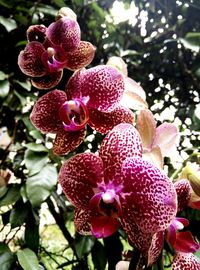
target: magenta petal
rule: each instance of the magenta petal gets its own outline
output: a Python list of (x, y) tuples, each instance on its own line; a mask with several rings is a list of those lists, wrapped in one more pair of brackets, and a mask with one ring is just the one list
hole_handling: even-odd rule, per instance
[(96, 130), (104, 134), (105, 133), (106, 133), (116, 126), (117, 125), (121, 123), (126, 123), (133, 124), (134, 119), (134, 115), (132, 111), (127, 108), (120, 106), (111, 112), (107, 113), (98, 111), (99, 110), (91, 109), (89, 110), (90, 126)]
[(195, 241), (194, 240), (193, 236), (192, 236), (191, 232), (187, 231), (183, 232), (177, 232), (176, 237), (176, 242), (173, 247), (176, 251), (188, 253), (192, 252), (193, 253), (197, 251), (199, 249), (200, 245)]
[(83, 153), (72, 157), (65, 162), (62, 166), (60, 170), (59, 177), (59, 181), (66, 196), (75, 206), (79, 208), (88, 209), (90, 200), (94, 194), (94, 188), (98, 186), (96, 184), (103, 181), (103, 166), (102, 161), (97, 155), (90, 153)]
[(66, 63), (65, 67), (71, 70), (75, 70), (74, 71), (82, 68), (85, 67), (91, 63), (94, 57), (95, 52), (95, 48), (90, 42), (82, 41), (81, 41), (77, 49), (71, 52), (67, 53), (66, 58)]
[(46, 32), (47, 37), (54, 45), (58, 45), (62, 47), (62, 49), (66, 52), (68, 52), (77, 48), (80, 42), (80, 28), (78, 24), (75, 20), (73, 20), (68, 17), (64, 17), (49, 25)]
[(191, 253), (187, 253), (177, 252), (179, 253), (175, 254), (174, 259), (172, 265), (172, 270), (200, 270), (200, 263), (198, 259)]
[[(104, 172), (105, 178), (105, 182), (113, 179), (114, 177), (116, 182), (118, 178), (115, 178), (115, 175), (121, 175), (121, 165), (124, 160), (128, 157), (136, 156), (141, 157), (142, 155), (142, 147), (140, 137), (138, 131), (130, 124), (119, 124), (110, 131), (104, 139), (100, 149), (99, 154), (103, 161), (105, 170)], [(121, 179), (118, 180), (121, 182)]]
[[(86, 70), (82, 70), (81, 73), (77, 73), (69, 83), (68, 81), (67, 90), (66, 90), (70, 97), (75, 98), (80, 97), (80, 93), (84, 97), (89, 97), (89, 100), (87, 104), (89, 108), (96, 109), (103, 112), (109, 112), (115, 109), (118, 105), (122, 97), (124, 90), (124, 83), (122, 74), (117, 71), (116, 69), (109, 66), (104, 65), (100, 65)], [(78, 95), (77, 92), (77, 87), (78, 89)]]
[(159, 231), (165, 230), (171, 222), (175, 217), (177, 209), (177, 198), (175, 189), (173, 184), (167, 176), (156, 167), (143, 159), (138, 157), (131, 158), (127, 158), (124, 162), (122, 166), (122, 170), (124, 175), (123, 180), (123, 196), (121, 196), (121, 200), (123, 215), (128, 219), (131, 213), (134, 217), (136, 223), (140, 228), (144, 232), (153, 234)]
[(31, 82), (33, 86), (39, 89), (49, 90), (50, 89), (55, 87), (60, 81), (62, 78), (63, 72), (62, 70), (60, 71), (49, 73), (41, 77), (36, 77), (32, 78)]
[(59, 109), (62, 104), (66, 101), (66, 96), (65, 92), (58, 90), (54, 90), (50, 92), (41, 97), (36, 103), (33, 108), (30, 118), (34, 126), (44, 133), (55, 133), (63, 129), (63, 125), (59, 117)]
[(121, 221), (123, 229), (124, 229), (128, 236), (129, 242), (133, 247), (135, 247), (140, 250), (140, 251), (146, 259), (147, 257), (148, 259), (148, 253), (151, 245), (152, 239), (152, 234), (148, 233), (142, 232), (135, 222), (134, 217), (129, 211), (129, 215), (123, 215)]
[(62, 130), (58, 130), (60, 131), (56, 134), (56, 137), (53, 146), (53, 152), (58, 155), (65, 155), (70, 152), (76, 149), (83, 141), (85, 137), (86, 131), (87, 130), (83, 129), (76, 131), (72, 132), (68, 132), (63, 129)]
[(47, 59), (47, 54), (45, 49), (43, 45), (40, 43), (36, 41), (31, 41), (33, 42), (28, 43), (23, 51), (21, 51), (18, 57), (18, 64), (22, 72), (28, 76), (35, 77), (39, 77), (43, 76), (47, 73), (48, 69), (47, 68), (42, 60), (45, 54)]
[(107, 237), (111, 235), (120, 227), (120, 222), (119, 224), (118, 220), (108, 216), (102, 216), (98, 217), (94, 217), (91, 219), (92, 229), (92, 234), (97, 238), (102, 238)]
[(80, 208), (75, 208), (74, 220), (74, 224), (77, 232), (83, 235), (90, 235), (92, 234), (91, 229), (91, 212), (89, 210), (79, 209)]
[(174, 183), (174, 187), (175, 187), (177, 193), (178, 205), (178, 212), (184, 210), (185, 207), (187, 207), (191, 197), (191, 188), (190, 184), (188, 180), (183, 179)]
[(157, 261), (160, 254), (161, 253), (164, 241), (164, 231), (161, 231), (153, 235), (151, 244), (150, 248), (148, 252), (148, 266), (150, 266), (156, 262)]

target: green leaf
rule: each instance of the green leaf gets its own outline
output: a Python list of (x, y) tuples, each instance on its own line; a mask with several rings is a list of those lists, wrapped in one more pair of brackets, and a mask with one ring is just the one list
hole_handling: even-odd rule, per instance
[(48, 158), (48, 153), (46, 152), (37, 152), (27, 149), (25, 152), (25, 165), (30, 172), (29, 171), (29, 175), (32, 175), (37, 173), (47, 164)]
[(39, 173), (27, 179), (26, 186), (27, 195), (33, 207), (39, 206), (42, 202), (46, 200), (46, 199), (51, 193), (53, 189), (57, 182), (57, 171), (55, 167), (51, 165), (46, 165)]
[(78, 238), (76, 243), (75, 244), (76, 251), (79, 258), (82, 258), (84, 254), (88, 254), (91, 250), (94, 245), (95, 239), (94, 237), (86, 236), (80, 236), (80, 238)]
[(36, 130), (32, 130), (28, 133), (35, 139), (38, 139), (43, 140), (43, 138), (41, 134), (38, 130), (34, 129)]
[(189, 32), (185, 37), (185, 39), (189, 42), (194, 45), (200, 46), (200, 32)]
[(14, 259), (14, 255), (10, 252), (6, 252), (0, 255), (0, 264), (1, 268), (0, 269), (3, 270), (11, 270), (13, 269), (12, 265), (13, 267)]
[(1, 268), (0, 269), (3, 270), (10, 270), (14, 269), (12, 267), (14, 260), (14, 256), (11, 252), (8, 246), (4, 243), (0, 242), (0, 264)]
[(4, 187), (0, 187), (0, 198), (4, 196), (7, 192), (9, 188), (6, 186), (2, 186)]
[(10, 221), (11, 227), (12, 229), (18, 227), (22, 226), (24, 222), (25, 222), (28, 215), (28, 210), (27, 205), (22, 202), (22, 200), (21, 200), (17, 202), (11, 211), (10, 216)]
[(22, 106), (25, 106), (27, 103), (26, 97), (21, 94), (20, 94), (16, 91), (14, 91), (14, 93), (18, 98), (19, 99)]
[(4, 81), (0, 81), (0, 97), (3, 98), (7, 96), (9, 92), (10, 86), (8, 80), (2, 80)]
[(26, 249), (20, 250), (17, 252), (17, 256), (19, 263), (24, 270), (40, 270), (40, 268), (38, 260), (36, 254), (30, 249), (28, 248), (24, 248)]
[(9, 32), (17, 28), (17, 24), (16, 24), (15, 20), (14, 20), (10, 18), (6, 18), (2, 16), (0, 16), (0, 24), (1, 24), (5, 27), (8, 32)]
[(24, 82), (16, 81), (14, 81), (22, 87), (22, 88), (28, 91), (32, 90), (31, 89), (31, 84), (29, 80), (28, 80)]
[(33, 143), (29, 143), (25, 145), (28, 149), (33, 151), (36, 152), (48, 152), (48, 150), (44, 145), (40, 144)]
[(8, 77), (9, 76), (4, 73), (5, 72), (0, 71), (0, 79), (1, 81), (7, 79)]
[(0, 200), (0, 207), (2, 206), (9, 205), (16, 202), (20, 197), (21, 196), (20, 193), (20, 185), (14, 185), (10, 187), (9, 188), (7, 192)]
[(198, 32), (189, 32), (191, 33), (186, 33), (188, 34), (184, 37), (186, 38), (181, 38), (180, 40), (181, 42), (184, 46), (186, 48), (196, 52), (199, 52), (200, 48), (200, 33)]
[[(91, 252), (92, 254), (92, 259), (95, 269), (102, 270), (104, 270), (106, 266), (107, 262), (106, 255), (104, 247), (100, 241), (96, 240)], [(98, 253), (98, 257), (97, 255)]]

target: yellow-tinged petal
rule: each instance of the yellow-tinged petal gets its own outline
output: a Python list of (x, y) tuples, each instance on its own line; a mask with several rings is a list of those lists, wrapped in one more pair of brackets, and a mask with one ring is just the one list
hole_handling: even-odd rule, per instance
[(151, 148), (151, 146), (153, 142), (156, 131), (156, 122), (154, 119), (153, 115), (150, 110), (146, 109), (145, 110), (141, 110), (139, 116), (138, 114), (137, 124), (136, 126), (140, 134), (142, 141), (143, 147), (146, 148)]
[(163, 170), (163, 157), (159, 146), (156, 146), (150, 150), (144, 150), (143, 154), (143, 158), (153, 164), (160, 169)]

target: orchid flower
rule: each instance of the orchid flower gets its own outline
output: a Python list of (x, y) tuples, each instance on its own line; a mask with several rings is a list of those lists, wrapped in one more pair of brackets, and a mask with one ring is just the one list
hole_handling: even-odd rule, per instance
[(119, 123), (133, 123), (134, 117), (132, 111), (124, 107), (118, 105), (119, 102), (124, 91), (124, 86), (123, 79), (120, 73), (114, 68), (103, 65), (89, 69), (77, 71), (69, 80), (66, 88), (66, 92), (58, 90), (51, 91), (40, 98), (34, 106), (30, 117), (33, 124), (43, 133), (55, 133), (56, 137), (54, 143), (53, 150), (55, 154), (61, 155), (65, 154), (79, 146), (84, 139), (87, 123), (96, 130), (102, 133), (106, 133)]
[(66, 13), (62, 8), (57, 17), (57, 21), (46, 27), (42, 25), (35, 25), (28, 27), (27, 34), (28, 43), (23, 51), (20, 52), (18, 59), (18, 64), (23, 73), (31, 77), (33, 86), (40, 89), (49, 89), (55, 87), (61, 80), (63, 72), (63, 67), (74, 71), (90, 64), (94, 56), (95, 49), (91, 43), (85, 41), (81, 41), (80, 36), (80, 28), (76, 20), (76, 15), (72, 16), (72, 9), (70, 13), (68, 8)]
[(178, 129), (174, 124), (165, 122), (156, 128), (157, 124), (150, 110), (145, 109), (140, 111), (137, 120), (137, 124), (136, 126), (139, 132), (142, 139), (143, 148), (144, 150), (143, 154), (144, 158), (153, 163), (162, 169), (163, 167), (163, 158), (166, 156), (170, 156), (175, 146), (175, 144), (178, 138)]
[(107, 134), (102, 143), (99, 151), (99, 155), (92, 153), (83, 153), (76, 155), (64, 162), (59, 173), (59, 182), (66, 196), (75, 207), (75, 216), (74, 220), (76, 229), (80, 234), (91, 234), (98, 238), (109, 236), (117, 230), (121, 224), (128, 236), (131, 244), (140, 250), (146, 257), (153, 235), (158, 232), (165, 230), (174, 218), (177, 210), (177, 202), (176, 193), (173, 184), (165, 174), (152, 164), (142, 159), (142, 147), (140, 137), (133, 125), (127, 124), (120, 124), (116, 126)]
[(106, 64), (114, 67), (118, 69), (122, 74), (124, 78), (125, 87), (125, 91), (121, 101), (120, 104), (131, 109), (136, 110), (140, 110), (146, 108), (148, 108), (148, 105), (146, 101), (146, 94), (142, 87), (135, 81), (129, 77), (128, 76), (128, 71), (127, 66), (123, 59), (121, 57), (113, 56), (112, 57), (111, 56)]

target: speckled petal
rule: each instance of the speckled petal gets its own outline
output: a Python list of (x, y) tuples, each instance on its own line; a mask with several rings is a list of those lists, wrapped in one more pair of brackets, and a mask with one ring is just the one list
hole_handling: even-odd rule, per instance
[(184, 210), (185, 207), (187, 207), (191, 197), (191, 187), (189, 181), (185, 179), (183, 179), (174, 183), (174, 187), (175, 187), (177, 193), (178, 205), (178, 212)]
[(164, 231), (161, 231), (153, 235), (150, 248), (149, 247), (148, 256), (148, 266), (151, 266), (153, 264), (157, 261), (162, 250), (163, 245), (164, 241)]
[(66, 101), (66, 96), (65, 92), (58, 90), (54, 90), (50, 92), (41, 97), (35, 104), (31, 113), (30, 118), (34, 126), (44, 133), (55, 133), (63, 129), (63, 125), (59, 117), (59, 109), (62, 104)]
[(59, 177), (59, 181), (62, 187), (63, 191), (67, 197), (76, 207), (87, 210), (88, 208), (90, 199), (93, 197), (94, 193), (93, 188), (97, 187), (97, 183), (103, 181), (103, 167), (102, 160), (96, 155), (92, 153), (83, 153), (72, 157), (66, 161), (62, 166), (60, 170)]
[(23, 51), (21, 51), (18, 57), (18, 64), (22, 72), (28, 76), (35, 77), (39, 77), (44, 76), (47, 72), (48, 70), (43, 61), (45, 54), (47, 59), (46, 51), (43, 45), (40, 43), (36, 41), (34, 41), (29, 43), (28, 43)]
[[(139, 249), (143, 256), (144, 257), (147, 259), (148, 257), (148, 252), (151, 245), (152, 237), (153, 235), (150, 233), (146, 233), (142, 232), (135, 222), (134, 216), (133, 216), (131, 212), (127, 212), (125, 219), (122, 217), (121, 221), (123, 229), (124, 229), (128, 236), (129, 241), (130, 245), (138, 249)], [(127, 216), (129, 216), (129, 222), (127, 222)]]
[(80, 28), (78, 24), (75, 20), (73, 20), (68, 17), (64, 17), (49, 25), (46, 32), (47, 37), (54, 45), (58, 45), (62, 47), (62, 49), (66, 52), (68, 52), (77, 48), (80, 42)]
[(111, 130), (112, 129), (117, 125), (121, 123), (126, 123), (133, 124), (134, 120), (134, 115), (132, 111), (127, 108), (120, 106), (121, 107), (117, 107), (114, 111), (108, 113), (97, 111), (99, 110), (91, 109), (90, 108), (89, 113), (90, 123), (89, 121), (90, 126), (99, 132), (103, 133), (104, 134)]
[[(79, 78), (75, 77), (68, 83), (66, 92), (73, 98), (80, 97), (80, 94), (85, 97), (89, 97), (89, 102), (88, 100), (87, 106), (90, 108), (96, 109), (103, 112), (109, 112), (113, 110), (117, 107), (119, 102), (122, 97), (124, 90), (124, 84), (123, 77), (114, 67), (103, 65), (101, 65), (85, 70), (78, 74)], [(79, 90), (77, 93), (77, 88), (73, 86), (76, 84), (77, 86), (77, 81), (79, 81)]]
[(46, 30), (47, 28), (43, 25), (31, 25), (27, 30), (26, 34), (27, 36), (27, 40), (30, 42), (35, 41), (39, 41), (37, 42), (43, 43), (45, 41), (46, 35)]
[(184, 253), (180, 252), (175, 254), (172, 265), (172, 270), (200, 270), (200, 263), (198, 259), (191, 253)]
[(95, 52), (95, 48), (90, 42), (82, 41), (81, 41), (77, 49), (71, 52), (67, 53), (66, 57), (67, 59), (66, 66), (65, 66), (66, 68), (74, 71), (82, 68), (85, 67), (91, 63), (94, 57)]
[(76, 149), (83, 141), (85, 137), (86, 131), (85, 129), (77, 130), (79, 131), (68, 132), (62, 129), (56, 135), (56, 137), (53, 146), (53, 150), (54, 154), (60, 155), (64, 155)]
[(75, 208), (74, 220), (74, 224), (77, 232), (83, 235), (90, 235), (92, 234), (91, 229), (91, 219), (92, 213), (87, 209), (88, 210), (83, 209)]
[(41, 77), (36, 77), (32, 78), (31, 82), (33, 86), (39, 89), (43, 90), (47, 90), (53, 88), (61, 81), (63, 73), (62, 69), (61, 71), (50, 73)]
[(140, 138), (139, 134), (135, 128), (130, 124), (124, 124), (122, 123), (113, 128), (107, 135), (104, 139), (101, 146), (99, 154), (103, 161), (105, 170), (104, 172), (105, 176), (105, 181), (113, 180), (115, 178), (116, 183), (119, 176), (119, 181), (120, 181), (121, 171), (121, 165), (124, 160), (128, 157), (136, 156), (141, 157), (142, 155), (142, 147)]
[(125, 219), (129, 222), (129, 218), (130, 212), (134, 217), (135, 221), (139, 228), (145, 233), (149, 233), (153, 234), (159, 231), (165, 230), (171, 222), (175, 217), (177, 209), (177, 198), (175, 189), (173, 184), (166, 175), (153, 165), (146, 161), (141, 158), (134, 157), (132, 158), (127, 158), (124, 162), (122, 166), (122, 171), (124, 175), (123, 182), (123, 191), (124, 196), (121, 196), (120, 200), (122, 205), (123, 217)]

